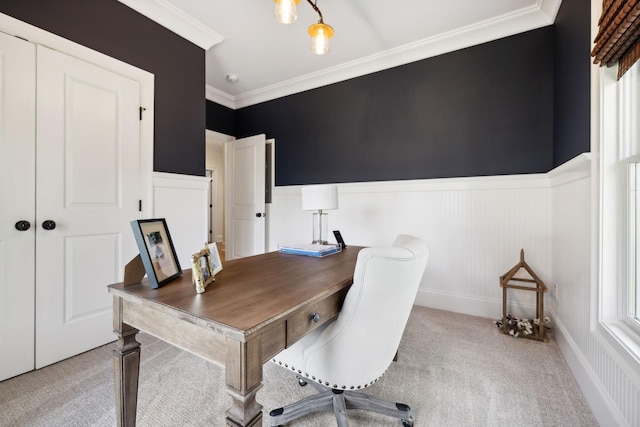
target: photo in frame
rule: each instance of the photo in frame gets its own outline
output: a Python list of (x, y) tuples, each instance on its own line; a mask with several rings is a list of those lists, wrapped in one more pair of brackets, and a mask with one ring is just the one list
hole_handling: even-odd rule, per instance
[(205, 247), (204, 249), (192, 255), (191, 265), (192, 263), (192, 280), (198, 294), (203, 293), (208, 285), (215, 280), (214, 276), (209, 248)]
[(210, 252), (211, 268), (212, 273), (214, 276), (223, 269), (221, 260), (217, 245), (215, 242), (208, 244), (208, 248)]
[(132, 229), (149, 282), (152, 289), (160, 287), (181, 275), (182, 271), (166, 222), (165, 218), (158, 218), (156, 219), (147, 219), (131, 221)]

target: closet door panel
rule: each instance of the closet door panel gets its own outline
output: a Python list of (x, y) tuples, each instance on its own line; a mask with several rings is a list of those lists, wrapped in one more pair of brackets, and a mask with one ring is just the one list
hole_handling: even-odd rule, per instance
[[(36, 49), (34, 44), (0, 32), (0, 381), (34, 369), (34, 295), (35, 191), (35, 94)], [(20, 220), (31, 224), (29, 229), (21, 231), (15, 227)]]
[[(140, 197), (140, 128), (139, 116), (140, 94), (139, 83), (103, 68), (43, 47), (38, 46), (37, 165), (37, 218), (38, 232), (36, 282), (36, 367), (41, 367), (114, 340), (112, 329), (112, 301), (106, 290), (106, 285), (122, 280), (124, 266), (137, 252), (129, 222), (138, 217), (138, 201)], [(48, 220), (55, 221), (55, 228), (46, 230), (42, 224)]]

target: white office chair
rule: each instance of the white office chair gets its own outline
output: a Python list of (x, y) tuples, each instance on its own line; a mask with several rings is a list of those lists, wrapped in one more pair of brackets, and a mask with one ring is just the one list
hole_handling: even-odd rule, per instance
[(405, 427), (413, 425), (414, 412), (405, 404), (388, 402), (356, 391), (373, 384), (383, 375), (393, 360), (405, 328), (427, 262), (429, 250), (425, 241), (411, 236), (401, 235), (396, 238), (393, 247), (365, 248), (359, 252), (355, 268), (353, 284), (348, 292), (338, 317), (315, 330), (290, 347), (275, 356), (272, 361), (296, 373), (301, 385), (311, 384), (321, 392), (270, 412), (270, 426), (277, 426), (286, 424), (302, 416), (319, 411), (334, 410), (338, 427), (348, 427), (346, 409), (364, 409), (400, 419)]

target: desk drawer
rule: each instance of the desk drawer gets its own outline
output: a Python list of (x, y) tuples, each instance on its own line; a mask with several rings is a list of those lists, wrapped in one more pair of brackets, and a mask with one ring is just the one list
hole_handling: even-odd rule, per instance
[[(341, 308), (348, 289), (344, 289), (324, 299), (308, 305), (300, 309), (289, 318), (287, 320), (287, 348), (308, 333), (337, 315)], [(317, 321), (312, 320), (315, 314)]]

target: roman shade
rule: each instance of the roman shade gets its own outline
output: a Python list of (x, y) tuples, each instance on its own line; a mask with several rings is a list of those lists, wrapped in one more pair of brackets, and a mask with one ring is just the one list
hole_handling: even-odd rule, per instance
[(640, 0), (603, 0), (602, 13), (598, 23), (599, 28), (598, 33), (594, 41), (595, 45), (591, 53), (595, 64), (612, 66), (619, 62), (618, 75), (618, 81), (622, 76), (640, 57)]

